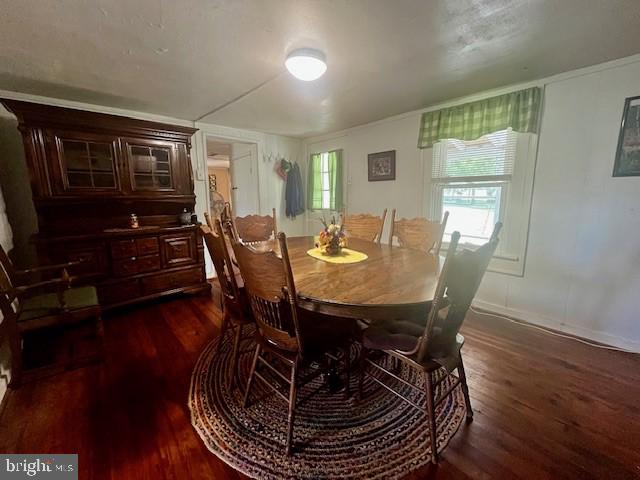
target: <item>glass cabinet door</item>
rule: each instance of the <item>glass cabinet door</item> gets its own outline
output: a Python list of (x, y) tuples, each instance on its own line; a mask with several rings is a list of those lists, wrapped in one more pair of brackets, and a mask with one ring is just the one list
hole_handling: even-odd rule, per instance
[(114, 147), (112, 143), (72, 139), (58, 138), (58, 144), (65, 190), (87, 189), (102, 190), (117, 190), (117, 182)]
[(133, 144), (128, 143), (127, 145), (129, 160), (129, 165), (133, 190), (158, 190), (163, 191), (174, 190), (173, 172), (174, 146)]

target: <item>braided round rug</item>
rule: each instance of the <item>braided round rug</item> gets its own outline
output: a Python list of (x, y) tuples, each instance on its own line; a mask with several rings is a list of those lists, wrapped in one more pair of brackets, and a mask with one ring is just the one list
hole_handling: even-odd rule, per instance
[[(362, 401), (358, 402), (355, 397), (358, 373), (352, 373), (351, 386), (352, 398), (346, 398), (344, 392), (329, 393), (320, 376), (299, 390), (293, 436), (295, 449), (290, 457), (285, 456), (287, 405), (282, 399), (256, 378), (252, 387), (250, 405), (245, 409), (242, 405), (242, 393), (239, 388), (230, 389), (227, 381), (231, 358), (231, 335), (227, 335), (219, 355), (216, 339), (205, 347), (194, 368), (188, 401), (193, 425), (209, 450), (232, 467), (252, 478), (269, 479), (379, 479), (400, 478), (430, 462), (431, 450), (425, 413), (412, 407), (370, 379), (366, 377)], [(437, 451), (444, 449), (465, 418), (466, 410), (462, 393), (459, 387), (437, 407)], [(245, 383), (248, 376), (254, 345), (252, 338), (244, 338), (240, 360), (240, 378)], [(394, 388), (421, 405), (423, 400), (406, 386), (396, 384)], [(402, 378), (411, 378), (412, 372), (404, 369)], [(351, 358), (357, 358), (358, 350), (354, 345)], [(449, 382), (445, 381), (438, 387), (444, 389)]]

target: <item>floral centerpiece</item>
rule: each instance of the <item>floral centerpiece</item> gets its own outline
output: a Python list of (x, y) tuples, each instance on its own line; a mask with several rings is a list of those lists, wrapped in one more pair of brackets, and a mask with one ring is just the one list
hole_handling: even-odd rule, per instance
[(333, 216), (331, 223), (328, 224), (322, 217), (321, 221), (324, 227), (320, 232), (318, 240), (316, 244), (323, 254), (330, 255), (338, 255), (341, 251), (341, 249), (347, 246), (347, 238), (342, 224), (337, 224)]

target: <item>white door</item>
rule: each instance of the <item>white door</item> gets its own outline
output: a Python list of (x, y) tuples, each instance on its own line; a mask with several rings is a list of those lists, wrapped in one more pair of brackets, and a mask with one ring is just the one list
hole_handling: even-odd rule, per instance
[(244, 216), (258, 213), (258, 189), (257, 166), (257, 148), (256, 144), (233, 143), (232, 148), (232, 157), (230, 163), (231, 180), (232, 188), (231, 194), (233, 211), (235, 216)]

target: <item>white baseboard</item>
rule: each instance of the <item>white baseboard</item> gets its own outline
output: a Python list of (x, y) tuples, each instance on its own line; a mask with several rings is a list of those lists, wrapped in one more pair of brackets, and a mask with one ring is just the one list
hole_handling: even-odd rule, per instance
[(633, 352), (640, 353), (640, 341), (627, 339), (600, 331), (573, 325), (565, 324), (541, 315), (496, 304), (479, 300), (474, 300), (473, 306), (493, 313), (500, 314), (516, 319), (523, 322), (551, 329), (607, 345), (612, 346)]

